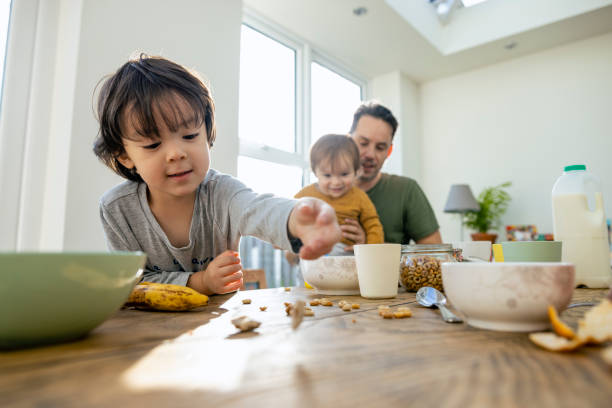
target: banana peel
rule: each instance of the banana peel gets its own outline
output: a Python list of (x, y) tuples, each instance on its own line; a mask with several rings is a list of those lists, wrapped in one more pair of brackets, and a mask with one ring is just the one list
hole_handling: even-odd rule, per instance
[(166, 311), (185, 311), (204, 306), (208, 303), (208, 296), (202, 294), (189, 287), (171, 284), (167, 284), (147, 282), (140, 282), (131, 293), (128, 299), (124, 305), (126, 307), (134, 307), (138, 309)]

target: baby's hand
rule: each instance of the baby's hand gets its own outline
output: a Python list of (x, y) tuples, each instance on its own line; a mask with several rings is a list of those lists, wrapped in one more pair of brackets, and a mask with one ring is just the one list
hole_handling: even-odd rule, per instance
[(201, 271), (193, 274), (187, 285), (205, 294), (223, 294), (238, 290), (243, 284), (243, 276), (241, 262), (236, 251), (227, 250), (218, 255), (210, 262), (205, 271)]
[(289, 220), (289, 231), (291, 235), (301, 239), (303, 245), (299, 253), (300, 257), (304, 259), (315, 259), (330, 252), (333, 247), (341, 238), (341, 231), (337, 222), (334, 209), (322, 200), (308, 197), (299, 200), (290, 215)]
[[(342, 233), (343, 238), (345, 238), (354, 242), (354, 245), (359, 244), (364, 244), (366, 241), (366, 235), (361, 225), (358, 221), (354, 219), (346, 218), (344, 224), (340, 226)], [(353, 245), (344, 247), (346, 252), (353, 252), (354, 248)]]

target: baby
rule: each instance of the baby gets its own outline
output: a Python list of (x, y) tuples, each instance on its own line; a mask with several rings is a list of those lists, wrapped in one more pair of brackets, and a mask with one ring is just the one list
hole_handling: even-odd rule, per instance
[[(307, 186), (295, 195), (296, 198), (307, 197), (314, 197), (324, 200), (335, 209), (337, 218), (340, 224), (344, 223), (346, 219), (353, 219), (358, 221), (366, 232), (366, 244), (383, 243), (384, 239), (383, 228), (373, 204), (365, 192), (354, 185), (360, 168), (360, 159), (358, 147), (348, 135), (328, 134), (320, 138), (312, 147), (310, 153), (310, 160), (311, 168), (319, 182)], [(330, 255), (344, 255), (351, 250), (354, 243), (345, 237), (334, 249)]]
[(106, 192), (100, 200), (100, 216), (110, 250), (144, 251), (148, 258), (143, 280), (185, 285), (205, 294), (226, 293), (239, 289), (242, 284), (242, 267), (237, 251), (241, 235), (253, 235), (283, 249), (291, 249), (305, 259), (313, 259), (329, 252), (342, 236), (332, 208), (323, 201), (310, 198), (296, 201), (273, 196), (256, 194), (237, 179), (210, 168), (211, 150), (216, 137), (213, 100), (208, 88), (197, 75), (178, 64), (163, 58), (143, 55), (123, 65), (102, 84), (98, 99), (99, 133), (93, 149), (100, 160), (127, 181)]

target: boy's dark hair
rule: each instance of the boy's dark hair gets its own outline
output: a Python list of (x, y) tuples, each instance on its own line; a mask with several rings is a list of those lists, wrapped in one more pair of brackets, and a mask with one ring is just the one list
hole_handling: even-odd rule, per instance
[[(135, 169), (127, 169), (117, 159), (125, 151), (122, 139), (125, 135), (122, 125), (128, 119), (138, 134), (149, 137), (159, 137), (159, 130), (154, 116), (155, 112), (159, 113), (170, 130), (175, 131), (182, 125), (201, 127), (205, 123), (209, 147), (213, 145), (216, 134), (214, 116), (214, 104), (210, 91), (197, 74), (178, 64), (161, 57), (140, 54), (139, 58), (131, 59), (103, 81), (98, 98), (97, 114), (100, 127), (98, 135), (95, 141), (93, 151), (100, 160), (121, 176), (133, 181), (143, 181)], [(181, 98), (193, 111), (193, 119), (190, 113), (181, 111), (171, 98)]]
[(356, 144), (350, 136), (339, 134), (327, 134), (318, 139), (311, 148), (310, 153), (310, 161), (312, 170), (314, 173), (316, 168), (323, 160), (328, 160), (332, 165), (339, 158), (348, 158), (352, 164), (356, 173), (360, 167), (360, 156), (358, 148)]
[(352, 124), (349, 133), (354, 133), (360, 118), (367, 115), (382, 120), (391, 126), (392, 130), (392, 140), (398, 127), (398, 122), (390, 110), (376, 101), (366, 101), (361, 104), (354, 114)]

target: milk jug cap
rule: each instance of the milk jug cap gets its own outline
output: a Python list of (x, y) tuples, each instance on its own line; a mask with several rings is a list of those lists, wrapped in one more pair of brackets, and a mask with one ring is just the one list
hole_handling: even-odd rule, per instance
[(579, 164), (581, 165), (569, 165), (564, 167), (564, 172), (571, 171), (586, 170), (586, 165), (585, 165)]

